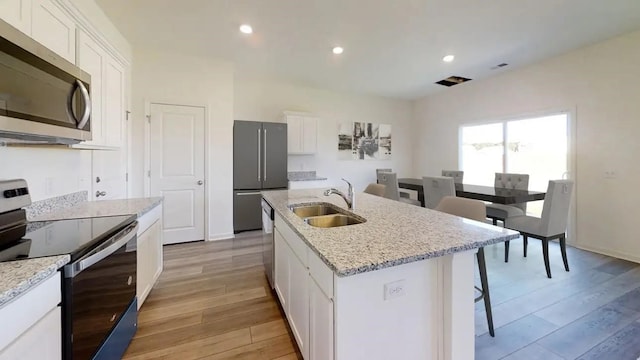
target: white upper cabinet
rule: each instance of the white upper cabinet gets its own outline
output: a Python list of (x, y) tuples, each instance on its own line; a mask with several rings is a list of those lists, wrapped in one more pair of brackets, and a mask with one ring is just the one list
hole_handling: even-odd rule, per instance
[(91, 85), (90, 89), (91, 95), (91, 128), (92, 140), (84, 144), (93, 144), (98, 145), (102, 144), (103, 134), (103, 126), (102, 122), (104, 95), (103, 94), (103, 69), (105, 68), (106, 54), (96, 42), (83, 32), (79, 30), (78, 35), (77, 58), (77, 65), (91, 76)]
[(121, 147), (123, 143), (124, 131), (125, 101), (124, 97), (125, 81), (124, 69), (115, 59), (108, 57), (105, 65), (104, 78), (103, 84), (105, 107), (103, 122), (104, 122), (105, 142), (108, 146)]
[(85, 32), (78, 30), (77, 65), (91, 75), (91, 91), (92, 105), (91, 124), (92, 140), (75, 146), (76, 147), (118, 149), (123, 145), (125, 117), (125, 74), (124, 67), (99, 44)]
[(31, 35), (31, 18), (32, 0), (0, 0), (0, 18), (11, 25), (28, 35)]
[(31, 37), (40, 43), (72, 63), (75, 63), (76, 57), (76, 26), (73, 20), (61, 10), (62, 9), (51, 0), (32, 0), (32, 6)]
[(317, 118), (310, 114), (289, 112), (285, 112), (284, 116), (287, 123), (288, 139), (288, 154), (296, 155), (315, 154), (317, 150)]

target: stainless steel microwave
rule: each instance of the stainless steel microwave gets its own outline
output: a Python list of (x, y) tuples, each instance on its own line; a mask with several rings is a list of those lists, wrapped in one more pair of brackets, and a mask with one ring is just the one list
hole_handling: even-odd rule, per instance
[(91, 139), (91, 122), (90, 75), (0, 19), (0, 142), (68, 144), (72, 144)]

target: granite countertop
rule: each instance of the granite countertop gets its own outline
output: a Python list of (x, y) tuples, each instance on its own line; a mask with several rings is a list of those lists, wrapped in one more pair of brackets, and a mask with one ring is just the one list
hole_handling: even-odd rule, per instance
[(70, 255), (62, 255), (46, 257), (0, 263), (0, 307), (29, 290), (52, 275), (60, 268), (70, 261)]
[(116, 200), (88, 201), (80, 203), (72, 207), (62, 209), (38, 215), (30, 219), (30, 221), (44, 221), (68, 219), (92, 217), (109, 216), (128, 215), (135, 214), (139, 217), (143, 215), (161, 203), (163, 198), (161, 197), (151, 197), (149, 198), (139, 198)]
[(327, 180), (327, 178), (325, 177), (320, 177), (316, 175), (316, 171), (296, 171), (294, 172), (288, 172), (288, 180), (291, 181), (318, 181)]
[(366, 223), (333, 228), (316, 228), (307, 224), (289, 209), (288, 205), (304, 203), (330, 202), (346, 210), (346, 205), (343, 199), (335, 195), (326, 198), (320, 190), (282, 190), (263, 192), (263, 196), (283, 219), (338, 276), (347, 276), (421, 260), (469, 250), (517, 238), (519, 233), (506, 229), (428, 209), (363, 193), (356, 193), (354, 213), (366, 219)]

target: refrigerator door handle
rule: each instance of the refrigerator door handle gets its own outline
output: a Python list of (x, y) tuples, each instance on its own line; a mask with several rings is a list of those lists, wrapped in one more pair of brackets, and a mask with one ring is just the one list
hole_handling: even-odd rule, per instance
[(257, 179), (260, 183), (261, 179), (261, 138), (260, 129), (257, 129), (257, 139), (258, 143), (257, 152), (258, 158), (257, 175)]
[(267, 129), (264, 129), (264, 167), (263, 180), (266, 181), (267, 179)]

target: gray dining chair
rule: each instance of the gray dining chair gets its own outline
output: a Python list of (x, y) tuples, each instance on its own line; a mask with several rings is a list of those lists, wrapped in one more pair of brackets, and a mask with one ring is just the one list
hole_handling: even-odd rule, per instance
[(425, 203), (425, 207), (431, 209), (435, 209), (443, 198), (446, 196), (456, 196), (454, 180), (452, 177), (436, 177), (438, 176), (428, 177), (424, 176), (423, 179), (423, 188)]
[[(380, 180), (381, 173), (389, 173), (393, 172), (392, 169), (388, 168), (380, 168), (376, 169), (376, 180), (379, 185), (381, 183)], [(410, 194), (406, 192), (402, 191), (399, 191), (399, 196), (402, 198), (410, 198)]]
[(372, 183), (365, 188), (364, 193), (366, 193), (378, 196), (383, 197), (385, 196), (385, 192), (386, 186), (382, 184)]
[[(521, 203), (508, 205), (492, 203), (487, 205), (487, 217), (492, 219), (493, 225), (497, 225), (498, 220), (504, 222), (508, 217), (526, 215), (526, 203)], [(529, 174), (503, 173), (495, 173), (494, 187), (499, 188), (523, 190), (528, 190), (529, 184)]]
[(445, 177), (451, 177), (454, 179), (454, 183), (458, 184), (462, 184), (463, 183), (464, 171), (452, 170), (442, 170), (441, 175)]
[(385, 197), (394, 200), (413, 205), (421, 206), (420, 201), (400, 196), (397, 177), (397, 173), (387, 172), (381, 172), (380, 174), (379, 183), (385, 186)]
[[(569, 180), (550, 180), (544, 201), (542, 213), (540, 218), (525, 215), (521, 216), (507, 218), (505, 222), (505, 227), (514, 230), (519, 231), (523, 237), (524, 243), (524, 256), (527, 256), (528, 237), (536, 238), (542, 240), (543, 257), (548, 278), (551, 278), (548, 249), (549, 240), (559, 239), (560, 246), (565, 270), (569, 272), (569, 268), (566, 251), (566, 231), (572, 192), (574, 183)], [(509, 241), (505, 242), (505, 258), (508, 259)]]
[[(482, 201), (452, 196), (444, 196), (434, 210), (441, 211), (450, 214), (482, 222), (486, 220), (486, 210), (485, 205)], [(481, 287), (474, 287), (481, 294), (475, 298), (475, 303), (483, 299), (485, 307), (490, 336), (495, 337), (488, 281), (484, 251), (483, 247), (479, 247), (476, 255), (479, 271), (481, 283)]]

